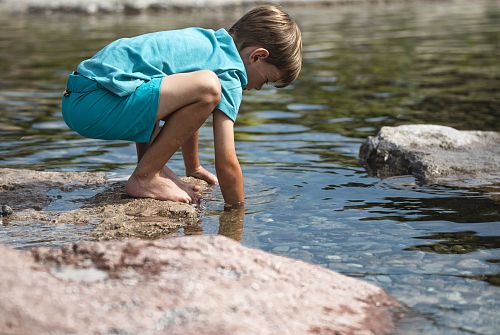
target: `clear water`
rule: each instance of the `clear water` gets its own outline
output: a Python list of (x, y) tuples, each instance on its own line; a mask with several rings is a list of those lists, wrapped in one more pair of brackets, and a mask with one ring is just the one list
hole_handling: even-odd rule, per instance
[[(485, 190), (472, 190), (433, 186), (416, 186), (411, 176), (382, 180), (369, 176), (357, 161), (358, 148), (367, 136), (374, 135), (381, 126), (414, 123), (435, 123), (463, 129), (500, 130), (500, 4), (496, 1), (419, 1), (393, 4), (299, 8), (292, 9), (303, 30), (305, 51), (303, 74), (294, 86), (280, 90), (270, 87), (246, 96), (236, 127), (237, 147), (246, 178), (247, 205), (244, 212), (224, 212), (221, 194), (217, 189), (206, 201), (200, 225), (179, 230), (178, 234), (224, 234), (240, 240), (245, 245), (313, 263), (380, 285), (412, 309), (410, 315), (401, 327), (400, 334), (497, 334), (500, 329), (500, 203), (493, 200), (499, 194), (498, 186)], [(60, 115), (60, 96), (65, 84), (65, 76), (83, 59), (114, 39), (150, 31), (197, 25), (208, 27), (227, 26), (242, 13), (237, 12), (153, 13), (134, 16), (106, 15), (92, 17), (72, 15), (24, 16), (0, 15), (0, 116), (0, 162), (3, 167), (26, 168), (61, 171), (107, 171), (112, 177), (123, 178), (132, 172), (135, 160), (133, 144), (85, 139), (66, 128)], [(42, 245), (58, 245), (89, 238), (90, 226), (23, 224), (0, 225), (0, 241), (21, 248)], [(201, 160), (210, 169), (213, 164), (213, 147), (209, 122), (201, 131)], [(181, 155), (173, 157), (172, 167), (182, 173)]]

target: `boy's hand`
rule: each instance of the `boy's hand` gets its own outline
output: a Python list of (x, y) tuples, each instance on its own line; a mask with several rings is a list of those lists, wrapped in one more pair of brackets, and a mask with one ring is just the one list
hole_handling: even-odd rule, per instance
[(212, 185), (218, 185), (218, 180), (216, 176), (210, 172), (200, 165), (194, 170), (192, 171), (187, 171), (186, 174), (188, 177), (192, 177), (203, 180), (209, 184)]

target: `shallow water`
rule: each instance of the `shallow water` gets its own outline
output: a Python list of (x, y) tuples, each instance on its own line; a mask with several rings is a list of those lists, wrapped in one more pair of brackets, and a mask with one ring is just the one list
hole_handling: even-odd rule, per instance
[[(401, 327), (400, 334), (496, 334), (500, 328), (500, 204), (492, 200), (499, 187), (484, 191), (434, 186), (417, 186), (411, 176), (382, 180), (368, 176), (357, 160), (358, 147), (368, 135), (374, 135), (381, 126), (414, 123), (435, 123), (463, 129), (500, 130), (500, 6), (496, 1), (443, 1), (379, 5), (341, 6), (292, 10), (303, 28), (305, 55), (304, 69), (300, 80), (291, 87), (280, 90), (270, 87), (246, 96), (236, 126), (237, 147), (246, 178), (247, 207), (244, 212), (224, 212), (220, 191), (216, 190), (204, 202), (205, 208), (200, 225), (181, 229), (178, 234), (223, 234), (241, 240), (242, 244), (314, 263), (379, 285), (411, 308), (410, 316)], [(3, 167), (77, 171), (106, 171), (114, 178), (124, 178), (134, 169), (135, 151), (130, 143), (84, 139), (65, 127), (60, 115), (60, 96), (65, 84), (65, 76), (83, 59), (113, 39), (150, 31), (196, 25), (208, 27), (228, 26), (240, 13), (185, 13), (181, 15), (152, 13), (138, 16), (16, 16), (0, 14), (0, 71), (0, 161)], [(92, 226), (25, 224), (11, 222), (0, 227), (0, 241), (22, 248), (44, 245), (59, 246), (66, 243), (89, 238)], [(209, 122), (201, 131), (201, 160), (213, 170), (213, 147)], [(75, 205), (64, 199), (52, 205), (54, 211)], [(182, 173), (181, 155), (175, 155), (171, 167)]]

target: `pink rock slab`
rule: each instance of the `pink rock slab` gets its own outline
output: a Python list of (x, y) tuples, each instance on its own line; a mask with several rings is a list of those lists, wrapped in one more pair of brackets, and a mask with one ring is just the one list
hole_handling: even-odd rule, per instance
[(401, 306), (380, 288), (317, 266), (244, 247), (232, 240), (221, 236), (190, 236), (153, 241), (135, 240), (79, 243), (59, 249), (40, 248), (22, 252), (0, 244), (0, 333), (15, 334), (181, 334), (185, 335), (236, 334), (387, 334), (394, 330), (395, 315), (401, 311)]

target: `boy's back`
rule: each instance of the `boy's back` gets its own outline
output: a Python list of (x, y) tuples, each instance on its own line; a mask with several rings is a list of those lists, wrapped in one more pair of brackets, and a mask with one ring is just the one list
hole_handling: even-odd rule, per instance
[(142, 84), (154, 78), (158, 78), (178, 73), (185, 73), (203, 70), (213, 71), (221, 81), (222, 95), (218, 108), (234, 121), (236, 117), (241, 101), (242, 90), (246, 85), (247, 79), (244, 65), (232, 38), (225, 29), (214, 30), (199, 28), (188, 28), (176, 30), (150, 33), (130, 38), (122, 38), (111, 43), (97, 53), (92, 58), (81, 62), (76, 71), (81, 75), (96, 81), (105, 88), (119, 96), (127, 96), (131, 94)]

